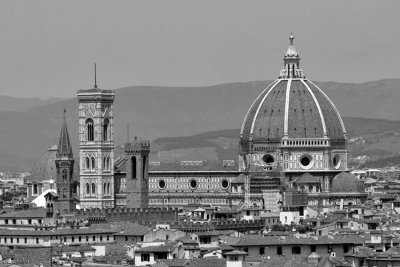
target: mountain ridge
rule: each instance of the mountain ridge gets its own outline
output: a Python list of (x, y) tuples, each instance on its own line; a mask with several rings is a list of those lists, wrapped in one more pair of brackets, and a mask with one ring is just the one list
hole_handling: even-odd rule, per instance
[[(205, 132), (240, 128), (248, 109), (260, 92), (265, 89), (270, 81), (251, 81), (247, 82), (232, 83), (203, 87), (130, 86), (115, 90), (116, 94), (114, 109), (114, 117), (115, 125), (114, 130), (115, 144), (123, 144), (126, 140), (127, 124), (130, 124), (130, 135), (152, 140), (162, 137), (188, 136)], [(58, 143), (58, 137), (60, 133), (63, 109), (67, 108), (67, 122), (71, 140), (76, 156), (78, 152), (78, 102), (76, 98), (71, 98), (32, 107), (25, 111), (0, 111), (0, 170), (30, 169), (46, 148)], [(399, 124), (400, 112), (397, 106), (400, 101), (400, 79), (385, 79), (371, 82), (357, 83), (315, 82), (331, 99), (343, 117), (350, 117), (367, 120), (358, 124), (358, 129), (348, 130), (349, 136), (366, 133), (379, 133), (381, 127), (396, 131)]]

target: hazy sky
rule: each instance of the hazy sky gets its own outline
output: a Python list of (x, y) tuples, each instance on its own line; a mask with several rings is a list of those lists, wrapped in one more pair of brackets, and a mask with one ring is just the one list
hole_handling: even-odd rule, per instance
[(114, 0), (68, 0), (64, 1), (50, 0), (0, 0), (0, 94), (21, 97), (73, 97), (78, 89), (85, 89), (93, 87), (93, 63), (97, 62), (99, 87), (112, 89), (132, 85), (151, 85), (188, 86), (207, 85), (229, 82), (275, 79), (282, 67), (282, 57), (288, 46), (288, 36), (292, 30), (295, 35), (295, 45), (302, 58), (301, 65), (306, 75), (313, 80), (323, 81), (360, 82), (378, 79), (400, 77), (400, 36), (399, 23), (400, 1), (357, 0), (329, 1), (206, 0), (145, 0), (141, 1), (129, 0), (124, 1)]

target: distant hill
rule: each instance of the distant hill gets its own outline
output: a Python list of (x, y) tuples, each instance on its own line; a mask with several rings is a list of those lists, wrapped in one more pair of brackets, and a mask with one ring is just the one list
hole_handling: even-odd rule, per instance
[(50, 98), (43, 100), (39, 98), (19, 98), (0, 95), (0, 112), (3, 111), (26, 111), (34, 107), (41, 106), (57, 102), (63, 99), (59, 98)]
[[(126, 124), (130, 124), (131, 140), (134, 135), (151, 140), (164, 137), (190, 136), (206, 132), (240, 128), (243, 119), (251, 104), (258, 95), (270, 83), (263, 81), (240, 83), (230, 83), (204, 87), (179, 87), (133, 86), (116, 90), (115, 111), (115, 140), (118, 145), (126, 141)], [(13, 111), (9, 108), (0, 113), (0, 170), (30, 169), (35, 161), (49, 146), (56, 144), (61, 125), (61, 121), (63, 106), (67, 108), (68, 125), (75, 154), (78, 154), (77, 137), (77, 98), (72, 98), (43, 104), (26, 110)], [(357, 84), (351, 83), (319, 82), (319, 86), (326, 92), (338, 108), (343, 117), (360, 117), (369, 119), (346, 118), (345, 122), (349, 136), (360, 135), (367, 133), (376, 134), (388, 131), (399, 131), (400, 121), (389, 121), (400, 118), (400, 110), (397, 106), (400, 101), (400, 79), (389, 79)], [(231, 147), (232, 140), (220, 136), (212, 139), (208, 143), (192, 153), (190, 157), (212, 154), (216, 158), (226, 153)], [(166, 147), (160, 147), (156, 141), (153, 146), (153, 152), (166, 150), (179, 145), (171, 143)], [(182, 142), (179, 146), (184, 149), (195, 144), (190, 140), (181, 138)], [(223, 148), (216, 151), (210, 152), (211, 142)], [(176, 158), (183, 154), (177, 151)], [(0, 95), (0, 104), (3, 99)]]
[[(212, 131), (190, 136), (162, 138), (155, 139), (152, 144), (151, 160), (156, 161), (205, 160), (210, 160), (237, 159), (237, 155), (239, 150), (239, 137), (240, 129), (228, 129), (230, 130)], [(350, 139), (355, 136), (362, 137), (364, 142), (360, 144), (354, 141), (349, 141), (349, 148), (350, 156), (366, 155), (371, 156), (388, 157), (400, 153), (400, 121), (391, 121), (375, 119), (355, 118), (350, 118), (344, 117), (343, 119)]]

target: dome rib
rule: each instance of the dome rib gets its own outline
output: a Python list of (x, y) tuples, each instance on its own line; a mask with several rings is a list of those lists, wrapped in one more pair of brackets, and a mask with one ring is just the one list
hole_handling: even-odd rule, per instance
[(327, 137), (327, 131), (326, 126), (325, 119), (320, 106), (318, 101), (317, 101), (316, 97), (310, 88), (304, 81), (305, 80), (301, 80), (301, 81), (307, 89), (311, 95), (316, 105), (321, 119), (323, 131), (323, 134), (324, 138)]
[[(261, 140), (271, 138), (280, 138), (282, 133), (283, 125), (284, 96), (284, 92), (286, 89), (286, 81), (280, 81), (274, 85), (269, 92), (265, 95), (257, 108), (257, 114), (252, 118), (252, 127), (250, 131), (253, 140)], [(265, 112), (260, 112), (262, 108)]]
[(311, 81), (310, 80), (306, 80), (311, 84), (321, 93), (331, 106), (336, 113), (336, 117), (337, 117), (340, 123), (343, 133), (343, 134), (346, 138), (346, 132), (344, 124), (341, 116), (339, 112), (333, 103), (330, 99), (323, 91)]
[(263, 95), (267, 92), (267, 93), (270, 91), (271, 87), (275, 85), (275, 84), (279, 82), (279, 79), (277, 79), (266, 87), (253, 102), (245, 117), (245, 118), (242, 124), (240, 135), (243, 137), (244, 137), (243, 134), (245, 134), (246, 122), (248, 122), (248, 119), (250, 115), (253, 111), (253, 110), (257, 103), (258, 102), (262, 99)]
[(287, 137), (288, 135), (288, 125), (289, 111), (289, 107), (290, 93), (291, 83), (292, 79), (289, 79), (287, 85), (286, 92), (285, 107), (284, 124), (284, 137)]
[(278, 139), (295, 139), (296, 145), (306, 145), (323, 144), (319, 142), (302, 142), (297, 142), (297, 139), (330, 139), (341, 142), (347, 140), (345, 128), (343, 121), (337, 109), (329, 98), (320, 88), (304, 77), (302, 70), (299, 69), (300, 57), (291, 55), (293, 43), (293, 35), (291, 35), (289, 51), (284, 58), (284, 64), (285, 68), (281, 72), (279, 78), (272, 83), (265, 89), (261, 93), (252, 104), (246, 115), (242, 125), (240, 133), (241, 143), (244, 146), (248, 146), (250, 142), (262, 143), (269, 142), (275, 143), (283, 140)]

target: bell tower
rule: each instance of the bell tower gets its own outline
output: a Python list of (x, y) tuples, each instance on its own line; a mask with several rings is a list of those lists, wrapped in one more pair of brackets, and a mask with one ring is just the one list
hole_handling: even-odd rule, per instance
[(114, 201), (114, 151), (113, 128), (113, 105), (115, 94), (112, 90), (99, 89), (95, 79), (95, 85), (93, 89), (85, 90), (79, 90), (77, 94), (79, 105), (79, 131), (80, 161), (80, 202), (81, 208), (113, 208), (115, 204)]
[(59, 213), (64, 214), (72, 212), (76, 209), (74, 195), (74, 182), (73, 178), (74, 162), (71, 143), (70, 142), (65, 115), (66, 111), (64, 108), (64, 113), (62, 126), (58, 145), (55, 160), (56, 172), (57, 197), (55, 203), (55, 208)]
[(148, 177), (149, 163), (150, 141), (137, 141), (136, 136), (134, 143), (129, 143), (125, 144), (125, 154), (127, 158), (126, 169), (126, 204), (127, 208), (147, 208), (149, 203), (148, 192)]

